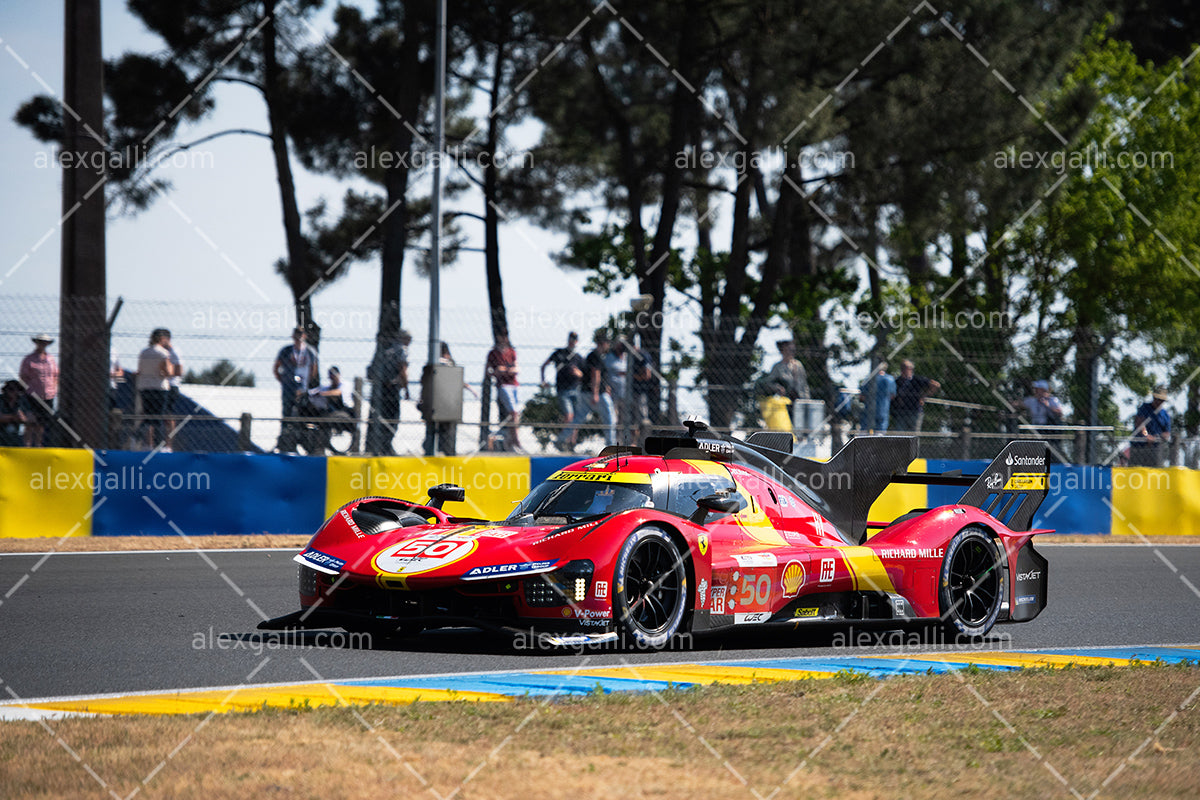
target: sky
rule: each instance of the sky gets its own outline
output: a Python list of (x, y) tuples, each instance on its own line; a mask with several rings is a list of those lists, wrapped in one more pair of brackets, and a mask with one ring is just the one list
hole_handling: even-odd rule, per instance
[[(160, 168), (158, 174), (174, 183), (173, 189), (136, 217), (111, 220), (107, 232), (107, 282), (110, 307), (118, 295), (130, 303), (117, 319), (113, 348), (132, 356), (152, 327), (171, 326), (182, 352), (206, 356), (220, 348), (268, 381), (274, 350), (288, 341), (290, 293), (272, 266), (285, 250), (279, 194), (267, 139), (234, 135), (207, 143), (193, 160)], [(26, 352), (32, 328), (58, 327), (53, 302), (60, 284), (61, 173), (49, 148), (11, 121), (19, 104), (36, 94), (62, 95), (63, 2), (10, 0), (0, 5), (0, 257), (0, 347), (0, 373), (13, 371), (8, 362)], [(584, 276), (563, 271), (552, 259), (566, 238), (517, 222), (502, 226), (502, 263), (513, 344), (523, 353), (525, 383), (552, 347), (560, 345), (572, 327), (586, 334), (613, 312), (628, 309), (632, 290), (606, 300), (582, 291)], [(451, 343), (461, 364), (481, 363), (488, 341), (486, 288), (482, 253), (465, 252), (442, 276), (442, 337)], [(329, 359), (356, 363), (368, 360), (378, 304), (380, 271), (377, 261), (354, 264), (348, 275), (314, 296), (315, 313), (331, 320), (360, 320), (327, 342)], [(246, 88), (222, 87), (215, 116), (184, 132), (189, 140), (230, 126), (266, 130), (265, 111), (257, 94)], [(154, 51), (162, 46), (126, 9), (124, 0), (102, 0), (103, 49), (106, 60), (127, 51)], [(410, 252), (403, 279), (403, 324), (413, 332), (416, 361), (423, 361), (428, 335), (429, 282), (415, 273)], [(350, 184), (305, 172), (293, 158), (301, 210), (324, 197), (336, 204)], [(482, 213), (480, 196), (468, 193), (447, 201), (446, 208)], [(247, 303), (277, 318), (280, 325), (247, 324)], [(481, 224), (464, 218), (461, 225), (476, 248), (482, 242)], [(218, 346), (209, 342), (223, 313), (233, 310)]]

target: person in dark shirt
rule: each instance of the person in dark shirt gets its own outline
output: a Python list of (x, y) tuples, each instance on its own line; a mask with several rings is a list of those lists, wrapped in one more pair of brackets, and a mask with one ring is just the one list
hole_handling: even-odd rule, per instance
[(1155, 388), (1150, 401), (1142, 403), (1135, 413), (1134, 429), (1130, 449), (1130, 463), (1137, 466), (1162, 466), (1166, 458), (1166, 446), (1170, 439), (1171, 431), (1171, 415), (1165, 404), (1169, 397), (1167, 387), (1160, 385)]
[(0, 392), (0, 446), (11, 447), (23, 446), (22, 427), (33, 419), (29, 403), (24, 390), (19, 381), (15, 380), (9, 380), (4, 383), (3, 388)]
[(541, 367), (541, 386), (548, 387), (545, 375), (546, 368), (552, 365), (556, 366), (556, 393), (563, 420), (563, 427), (555, 441), (556, 448), (564, 452), (573, 452), (574, 449), (579, 417), (583, 411), (580, 394), (585, 365), (583, 357), (575, 350), (579, 336), (572, 330), (568, 335), (567, 345), (552, 352)]
[(581, 389), (581, 399), (587, 413), (596, 413), (605, 431), (605, 441), (607, 445), (615, 444), (615, 413), (605, 361), (605, 356), (609, 348), (609, 341), (606, 333), (600, 330), (595, 337), (596, 348), (586, 357)]
[(937, 392), (942, 387), (939, 382), (924, 376), (916, 375), (914, 362), (906, 359), (902, 363), (900, 376), (896, 380), (896, 395), (891, 404), (892, 429), (901, 432), (920, 432), (925, 398)]

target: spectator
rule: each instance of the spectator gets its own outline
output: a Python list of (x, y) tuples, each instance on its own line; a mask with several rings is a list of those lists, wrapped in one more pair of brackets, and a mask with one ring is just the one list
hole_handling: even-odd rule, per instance
[(924, 376), (916, 376), (914, 363), (907, 359), (902, 362), (901, 374), (896, 380), (896, 395), (891, 405), (892, 429), (904, 432), (919, 432), (921, 428), (925, 398), (937, 392), (941, 386), (939, 382)]
[(27, 397), (19, 381), (15, 380), (7, 380), (0, 391), (0, 446), (7, 447), (17, 447), (23, 445), (22, 426), (27, 424), (32, 418), (32, 414)]
[(126, 378), (125, 373), (115, 349), (111, 349), (110, 354), (109, 389), (109, 408), (115, 408), (118, 404), (120, 388), (120, 384), (124, 383)]
[(615, 417), (610, 385), (605, 364), (605, 356), (609, 348), (609, 341), (605, 331), (598, 331), (594, 337), (595, 347), (586, 359), (582, 384), (581, 398), (587, 413), (596, 413), (603, 427), (606, 445), (613, 445), (615, 441)]
[(366, 449), (374, 455), (395, 456), (393, 441), (399, 425), (401, 392), (405, 399), (411, 399), (408, 372), (408, 347), (413, 339), (406, 330), (400, 329), (389, 341), (387, 346), (377, 350), (376, 356), (368, 368), (368, 377), (373, 383), (372, 408), (379, 415), (372, 418), (368, 425)]
[(347, 407), (345, 395), (346, 385), (341, 380), (339, 367), (331, 366), (327, 373), (328, 382), (308, 390), (313, 409), (323, 414), (338, 411), (346, 411)]
[(292, 334), (293, 344), (281, 348), (273, 365), (273, 373), (281, 388), (281, 415), (285, 420), (281, 424), (281, 429), (276, 449), (281, 452), (294, 452), (295, 448), (294, 423), (287, 422), (286, 418), (296, 417), (296, 404), (299, 397), (318, 381), (318, 354), (307, 346), (307, 334), (303, 328), (297, 327)]
[(881, 361), (861, 388), (863, 407), (861, 426), (864, 431), (871, 433), (884, 433), (888, 432), (890, 405), (897, 392), (895, 379), (887, 373), (887, 361)]
[(783, 340), (777, 343), (777, 348), (781, 355), (781, 360), (774, 365), (768, 374), (770, 380), (776, 383), (784, 389), (784, 396), (793, 401), (800, 400), (808, 400), (810, 397), (805, 368), (801, 362), (795, 357), (795, 344), (793, 340)]
[[(805, 370), (801, 362), (795, 357), (795, 343), (791, 339), (778, 341), (777, 346), (782, 358), (759, 381), (757, 389), (760, 409), (768, 428), (779, 430), (793, 430), (796, 424), (796, 401), (809, 399), (809, 389)], [(787, 401), (790, 409), (772, 409), (777, 404), (782, 405), (783, 398)], [(772, 424), (777, 415), (779, 424)], [(789, 411), (785, 416), (784, 410)]]
[[(168, 398), (165, 412), (169, 415), (177, 415), (183, 413), (180, 403), (180, 387), (182, 382), (183, 368), (178, 351), (173, 344), (169, 330), (163, 329), (166, 333), (166, 340), (164, 344), (169, 353), (169, 359), (173, 367), (172, 374), (169, 380)], [(167, 449), (173, 449), (176, 424), (175, 419), (167, 418), (166, 423)]]
[(170, 385), (169, 380), (175, 368), (170, 359), (169, 343), (170, 335), (166, 329), (158, 328), (151, 333), (148, 346), (139, 353), (136, 387), (142, 402), (142, 413), (146, 418), (146, 448), (152, 451), (155, 447), (155, 431), (163, 452), (170, 452), (171, 448), (164, 436), (165, 427), (163, 417), (166, 412)]
[(1045, 380), (1037, 380), (1032, 383), (1033, 395), (1025, 398), (1022, 404), (1028, 416), (1030, 423), (1034, 425), (1057, 425), (1061, 423), (1063, 416), (1063, 408), (1060, 401), (1052, 394), (1049, 382)]
[(627, 382), (628, 360), (627, 351), (623, 342), (617, 341), (611, 345), (604, 358), (605, 367), (610, 389), (610, 393), (615, 411), (615, 423), (624, 430), (628, 419), (628, 406)]
[(1160, 385), (1154, 388), (1151, 400), (1140, 405), (1135, 413), (1134, 430), (1130, 447), (1130, 464), (1137, 466), (1146, 466), (1155, 467), (1162, 466), (1167, 456), (1166, 450), (1171, 434), (1171, 415), (1165, 404), (1169, 396), (1166, 386)]
[(496, 339), (495, 345), (488, 354), (486, 364), (487, 373), (494, 379), (497, 391), (497, 400), (502, 420), (506, 449), (512, 452), (523, 452), (518, 435), (518, 428), (520, 421), (520, 413), (517, 394), (518, 380), (517, 356), (506, 334), (500, 334)]
[(566, 346), (553, 351), (542, 365), (540, 374), (542, 387), (548, 386), (545, 376), (545, 369), (552, 364), (556, 367), (556, 392), (564, 426), (555, 440), (556, 448), (563, 452), (573, 452), (575, 444), (578, 423), (577, 418), (583, 410), (580, 395), (580, 389), (584, 372), (584, 362), (582, 357), (576, 350), (579, 335), (572, 330), (568, 335)]
[[(424, 451), (427, 456), (434, 456), (439, 449), (446, 456), (456, 456), (457, 432), (457, 423), (452, 421), (432, 421), (433, 407), (429, 389), (423, 380), (421, 390), (421, 398), (418, 406), (426, 420), (426, 433), (424, 445)], [(456, 366), (447, 342), (440, 342), (439, 365)], [(471, 386), (464, 382), (462, 388), (478, 399), (477, 394)]]
[(55, 400), (57, 395), (59, 371), (56, 360), (47, 351), (47, 347), (55, 340), (46, 333), (31, 338), (36, 348), (33, 352), (25, 356), (20, 365), (18, 376), (26, 391), (32, 416), (25, 427), (24, 440), (27, 447), (43, 447), (45, 433), (53, 418)]

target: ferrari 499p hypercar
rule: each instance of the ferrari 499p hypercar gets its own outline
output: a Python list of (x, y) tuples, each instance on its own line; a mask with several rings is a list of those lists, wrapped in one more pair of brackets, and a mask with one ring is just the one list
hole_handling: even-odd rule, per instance
[[(340, 627), (379, 634), (461, 626), (524, 632), (535, 630), (561, 644), (620, 640), (639, 647), (665, 647), (675, 635), (747, 626), (798, 626), (834, 621), (940, 622), (952, 637), (984, 637), (996, 623), (1030, 621), (1046, 606), (1048, 564), (1032, 545), (1031, 520), (1046, 493), (1050, 456), (1045, 442), (1014, 441), (979, 475), (907, 473), (916, 450), (913, 437), (856, 437), (826, 463), (792, 456), (789, 434), (757, 433), (743, 441), (710, 432), (702, 423), (689, 423), (685, 432), (647, 437), (643, 447), (612, 447), (555, 473), (535, 488), (501, 521), (457, 517), (442, 507), (464, 498), (464, 489), (449, 484), (433, 487), (426, 502), (367, 496), (338, 509), (298, 555), (300, 611), (260, 624), (265, 629)], [(949, 484), (967, 487), (958, 504), (909, 511), (893, 521), (868, 521), (870, 506), (891, 483)]]

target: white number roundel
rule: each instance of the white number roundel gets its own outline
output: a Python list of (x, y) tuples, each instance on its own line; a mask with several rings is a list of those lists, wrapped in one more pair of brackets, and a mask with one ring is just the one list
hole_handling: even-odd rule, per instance
[(431, 571), (461, 560), (475, 550), (477, 543), (475, 539), (430, 535), (407, 540), (390, 546), (379, 552), (374, 559), (375, 566), (381, 573), (401, 575), (412, 575)]

